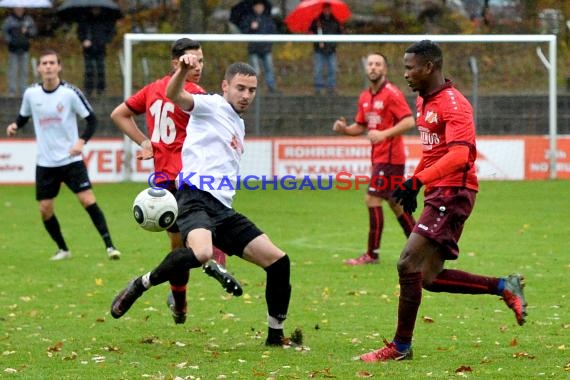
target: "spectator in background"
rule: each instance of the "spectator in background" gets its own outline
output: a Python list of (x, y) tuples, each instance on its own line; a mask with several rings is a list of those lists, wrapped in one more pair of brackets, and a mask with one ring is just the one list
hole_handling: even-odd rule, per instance
[[(277, 30), (276, 24), (271, 15), (267, 0), (254, 0), (252, 4), (252, 12), (244, 17), (240, 26), (240, 30), (245, 34), (276, 34)], [(276, 83), (273, 69), (272, 46), (272, 42), (250, 42), (248, 45), (249, 62), (259, 75), (260, 73), (260, 60), (263, 65), (265, 80), (270, 93), (277, 93)]]
[(8, 86), (8, 96), (13, 97), (23, 94), (28, 85), (29, 65), (29, 56), (30, 40), (37, 35), (37, 28), (32, 17), (26, 14), (24, 8), (19, 7), (13, 9), (13, 11), (4, 21), (2, 27), (2, 32), (7, 43), (9, 52), (7, 78)]
[[(328, 94), (336, 94), (336, 77), (337, 61), (336, 50), (337, 44), (330, 42), (316, 42), (314, 45), (314, 80), (315, 94), (319, 95), (324, 88)], [(344, 33), (344, 27), (332, 14), (330, 4), (325, 4), (321, 14), (311, 23), (310, 32), (314, 34), (340, 34)], [(323, 77), (325, 67), (327, 72), (326, 81)]]
[(111, 42), (116, 32), (115, 27), (115, 21), (101, 17), (101, 9), (98, 7), (92, 7), (89, 12), (84, 21), (78, 23), (77, 33), (83, 49), (84, 63), (84, 90), (89, 97), (95, 88), (98, 95), (104, 94), (106, 88), (105, 60), (106, 54), (106, 45)]

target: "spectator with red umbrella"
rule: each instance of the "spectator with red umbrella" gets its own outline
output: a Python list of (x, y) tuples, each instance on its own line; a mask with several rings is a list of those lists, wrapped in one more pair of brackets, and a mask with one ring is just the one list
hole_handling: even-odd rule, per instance
[[(344, 34), (344, 22), (350, 18), (351, 12), (347, 4), (340, 0), (303, 0), (285, 19), (285, 23), (291, 32), (304, 33), (309, 33), (322, 35), (327, 34)], [(324, 89), (330, 94), (336, 93), (336, 77), (337, 63), (336, 50), (337, 44), (333, 42), (316, 42), (314, 45), (314, 84), (315, 92), (318, 96)], [(326, 78), (323, 77), (326, 70)]]
[[(325, 89), (328, 94), (336, 94), (336, 81), (337, 59), (336, 50), (337, 46), (337, 42), (314, 42), (314, 86), (316, 95), (320, 95), (321, 91)], [(344, 33), (344, 27), (332, 14), (330, 2), (323, 5), (322, 13), (312, 21), (310, 28), (311, 33), (320, 35), (331, 34), (340, 34)], [(324, 71), (326, 71), (326, 79), (324, 76)]]

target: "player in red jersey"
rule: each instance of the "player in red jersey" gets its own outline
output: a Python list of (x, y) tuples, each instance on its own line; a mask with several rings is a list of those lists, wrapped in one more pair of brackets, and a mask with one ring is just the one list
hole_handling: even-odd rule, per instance
[(416, 197), (421, 187), (425, 185), (423, 211), (402, 252), (397, 266), (400, 286), (397, 329), (392, 343), (385, 340), (385, 347), (360, 356), (361, 360), (369, 362), (412, 359), (411, 342), (416, 319), (422, 296), (422, 288), (434, 292), (473, 294), (488, 294), (501, 296), (508, 307), (512, 309), (519, 325), (525, 324), (526, 304), (523, 292), (523, 276), (515, 274), (500, 278), (479, 275), (452, 269), (444, 269), (445, 261), (457, 259), (459, 254), (458, 243), (465, 223), (473, 208), (478, 187), (475, 165), (477, 155), (472, 107), (466, 99), (442, 73), (443, 57), (440, 47), (432, 41), (424, 40), (407, 47), (404, 55), (405, 77), (412, 90), (419, 93), (416, 103), (417, 119), (423, 150), (422, 158), (412, 177), (404, 182), (394, 195), (408, 213), (414, 212), (417, 206)]
[[(165, 95), (167, 85), (173, 73), (179, 65), (179, 56), (190, 53), (196, 55), (199, 59), (200, 64), (194, 69), (189, 71), (185, 83), (185, 91), (196, 94), (205, 94), (206, 92), (198, 83), (201, 78), (204, 61), (200, 42), (186, 38), (182, 38), (174, 42), (171, 49), (172, 67), (172, 72), (168, 75), (149, 84), (115, 108), (111, 114), (111, 118), (120, 130), (141, 147), (141, 151), (137, 155), (137, 159), (154, 159), (154, 165), (155, 171), (149, 180), (149, 184), (154, 187), (169, 189), (172, 193), (176, 192), (175, 180), (182, 168), (181, 155), (182, 146), (186, 135), (186, 128), (189, 118), (189, 114), (183, 111), (170, 100)], [(214, 247), (214, 259), (204, 266), (204, 271), (221, 282), (225, 289), (231, 288), (234, 294), (241, 293), (241, 286), (221, 265), (225, 265), (226, 261), (225, 253)], [(172, 310), (175, 323), (184, 323), (186, 316), (186, 287), (190, 274), (171, 283), (171, 292), (168, 303)], [(183, 247), (179, 229), (176, 224), (167, 230), (171, 243), (172, 250)], [(134, 116), (145, 114), (147, 128), (149, 137), (139, 129), (135, 121)], [(237, 286), (240, 291), (235, 292)]]
[(399, 222), (406, 236), (410, 235), (415, 222), (411, 215), (404, 213), (403, 208), (391, 196), (395, 188), (394, 183), (401, 183), (405, 173), (405, 152), (402, 134), (414, 127), (415, 123), (411, 110), (402, 92), (393, 84), (387, 80), (388, 63), (386, 57), (380, 53), (372, 53), (367, 56), (366, 65), (367, 76), (371, 86), (361, 93), (358, 102), (358, 109), (354, 123), (348, 127), (344, 118), (337, 119), (333, 126), (333, 130), (343, 134), (354, 136), (367, 133), (372, 145), (371, 150), (372, 169), (370, 186), (365, 197), (365, 202), (369, 212), (369, 223), (368, 244), (366, 252), (357, 258), (345, 260), (345, 264), (350, 265), (377, 264), (379, 260), (379, 250), (384, 224), (384, 217), (382, 203), (386, 201)]

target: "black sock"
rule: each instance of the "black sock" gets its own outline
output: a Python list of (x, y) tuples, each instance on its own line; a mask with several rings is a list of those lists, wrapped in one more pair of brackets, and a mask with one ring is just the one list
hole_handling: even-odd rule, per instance
[(178, 248), (168, 254), (163, 260), (155, 269), (151, 271), (149, 279), (150, 283), (154, 286), (163, 283), (172, 279), (178, 279), (185, 274), (191, 269), (201, 267), (202, 263), (197, 259), (191, 248)]
[(285, 255), (265, 269), (267, 275), (265, 296), (268, 309), (268, 314), (281, 322), (286, 319), (291, 295), (290, 274), (290, 262), (289, 257)]
[(58, 220), (54, 214), (50, 219), (43, 221), (45, 227), (50, 236), (54, 241), (57, 245), (59, 249), (67, 251), (68, 249), (63, 237)]
[(111, 238), (104, 215), (102, 211), (96, 203), (95, 203), (85, 208), (91, 218), (93, 223), (101, 236), (102, 237), (107, 248), (114, 247)]

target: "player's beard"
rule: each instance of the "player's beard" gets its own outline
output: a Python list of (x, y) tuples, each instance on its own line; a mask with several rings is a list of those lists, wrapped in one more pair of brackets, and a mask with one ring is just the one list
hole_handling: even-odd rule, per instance
[(382, 83), (385, 79), (385, 75), (381, 74), (375, 75), (373, 76), (369, 74), (368, 77), (369, 81), (374, 85), (378, 85)]

